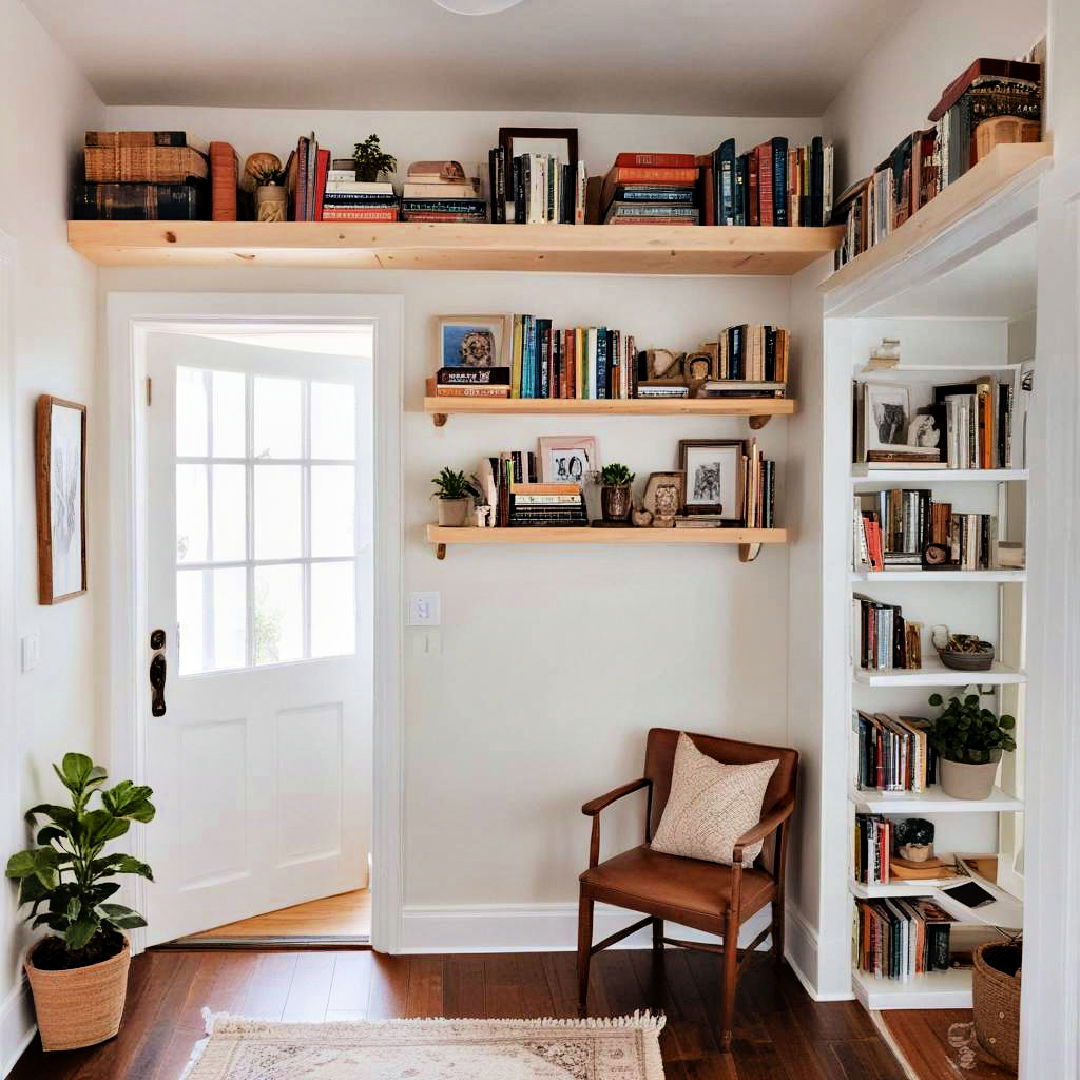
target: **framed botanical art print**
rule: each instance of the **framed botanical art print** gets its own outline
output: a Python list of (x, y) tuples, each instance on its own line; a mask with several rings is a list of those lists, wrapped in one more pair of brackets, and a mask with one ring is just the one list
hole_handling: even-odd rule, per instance
[(86, 517), (85, 500), (86, 411), (84, 406), (47, 395), (38, 398), (36, 414), (36, 459), (39, 574), (39, 603), (49, 605), (78, 596), (86, 591)]
[(436, 315), (436, 345), (437, 367), (486, 368), (508, 366), (509, 338), (508, 328), (509, 318), (504, 314), (484, 315)]
[(542, 481), (548, 483), (577, 483), (582, 485), (591, 480), (600, 468), (597, 441), (593, 436), (565, 436), (561, 437), (543, 437), (539, 439), (540, 473)]
[(711, 515), (731, 524), (741, 524), (745, 519), (745, 467), (746, 443), (741, 440), (680, 440), (679, 445), (679, 463), (686, 477), (685, 510), (686, 515)]

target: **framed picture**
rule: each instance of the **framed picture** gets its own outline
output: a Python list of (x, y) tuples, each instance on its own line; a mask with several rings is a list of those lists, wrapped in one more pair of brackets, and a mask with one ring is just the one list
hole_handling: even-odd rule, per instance
[(655, 516), (657, 512), (657, 490), (663, 487), (675, 486), (678, 491), (676, 513), (681, 511), (685, 502), (685, 473), (675, 470), (657, 471), (650, 473), (642, 497), (642, 506)]
[(542, 482), (586, 484), (600, 469), (597, 440), (592, 436), (563, 436), (559, 437), (542, 437), (538, 441)]
[(38, 398), (36, 413), (36, 457), (39, 576), (39, 603), (50, 605), (86, 593), (86, 528), (85, 487), (86, 411), (84, 406), (47, 395)]
[(569, 128), (521, 128), (501, 127), (499, 131), (499, 144), (503, 148), (508, 168), (515, 156), (531, 153), (554, 157), (563, 164), (576, 164), (578, 160), (578, 130)]
[(504, 314), (485, 315), (436, 315), (436, 351), (438, 367), (486, 368), (508, 366), (509, 328), (509, 317)]
[(864, 438), (866, 451), (878, 450), (908, 444), (908, 430), (911, 419), (908, 386), (898, 384), (867, 382), (864, 386)]
[(745, 520), (745, 469), (746, 443), (741, 440), (679, 440), (679, 461), (686, 478), (685, 511), (687, 515), (712, 515), (736, 525)]

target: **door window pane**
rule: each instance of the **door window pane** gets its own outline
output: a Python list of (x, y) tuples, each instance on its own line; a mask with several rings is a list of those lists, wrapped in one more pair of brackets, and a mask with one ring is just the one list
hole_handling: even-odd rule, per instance
[(190, 675), (245, 667), (247, 663), (247, 599), (246, 570), (242, 566), (212, 569), (184, 570), (177, 573), (177, 611), (179, 638), (179, 666), (181, 675)]
[(254, 553), (256, 559), (273, 559), (296, 558), (302, 556), (302, 515), (301, 498), (302, 470), (300, 466), (259, 465), (254, 469)]
[(354, 527), (355, 499), (355, 466), (315, 465), (311, 467), (311, 555), (315, 557), (348, 556), (355, 554)]
[(258, 665), (301, 659), (303, 655), (303, 618), (302, 567), (296, 564), (285, 565), (257, 566), (254, 571), (254, 663)]
[(207, 561), (209, 537), (207, 467), (203, 465), (180, 464), (176, 466), (176, 489), (175, 496), (177, 561), (181, 563)]
[(214, 562), (246, 560), (246, 522), (247, 514), (246, 491), (246, 469), (244, 465), (235, 464), (216, 464), (211, 466), (212, 482), (212, 553)]
[(177, 573), (177, 606), (179, 661), (179, 675), (197, 674), (203, 671), (203, 572), (199, 570), (185, 570)]
[(199, 369), (178, 367), (176, 373), (176, 452), (178, 457), (205, 457), (208, 452), (207, 440), (209, 411), (207, 391), (209, 372)]
[(354, 564), (350, 561), (338, 563), (312, 563), (311, 568), (311, 657), (325, 657), (352, 654), (356, 647), (356, 607), (355, 603)]
[(212, 377), (212, 457), (242, 458), (246, 456), (246, 377), (242, 372), (214, 371)]
[(355, 392), (353, 386), (313, 382), (310, 387), (311, 430), (311, 458), (319, 459), (353, 460), (355, 456)]
[(209, 572), (212, 576), (212, 637), (214, 649), (210, 670), (222, 670), (242, 668), (247, 665), (247, 573), (244, 567), (216, 568)]
[(275, 458), (299, 459), (302, 455), (302, 383), (298, 380), (254, 377), (254, 442), (253, 455), (256, 459)]

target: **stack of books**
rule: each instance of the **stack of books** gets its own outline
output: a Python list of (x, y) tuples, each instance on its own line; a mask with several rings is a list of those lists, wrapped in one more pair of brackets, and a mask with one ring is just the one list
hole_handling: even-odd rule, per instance
[(806, 146), (791, 146), (787, 137), (774, 137), (741, 154), (737, 153), (734, 138), (724, 139), (713, 153), (695, 158), (701, 170), (700, 191), (704, 224), (724, 226), (822, 226), (828, 223), (832, 211), (833, 189), (833, 147), (818, 135)]
[(173, 220), (210, 218), (210, 167), (206, 145), (194, 143), (185, 132), (163, 131), (128, 131), (120, 132), (86, 131), (84, 141), (82, 182), (77, 185), (75, 193), (74, 217), (78, 219)]
[(395, 222), (399, 220), (400, 205), (391, 183), (356, 181), (354, 170), (346, 168), (331, 168), (327, 175), (321, 215), (321, 220), (336, 221)]
[(788, 329), (770, 325), (754, 325), (740, 324), (721, 331), (716, 342), (702, 345), (703, 350), (709, 352), (712, 359), (712, 379), (718, 382), (738, 382), (752, 384), (777, 384), (782, 388), (788, 380), (788, 361), (790, 338)]
[(489, 525), (499, 527), (552, 527), (589, 525), (582, 487), (576, 483), (538, 483), (535, 452), (527, 450), (510, 450), (482, 460), (477, 475), (482, 496), (494, 512), (488, 517)]
[(584, 222), (586, 181), (584, 161), (566, 163), (551, 155), (532, 153), (517, 155), (507, 160), (505, 148), (501, 146), (489, 151), (489, 190), (491, 202), (491, 222), (502, 224), (580, 224)]
[(859, 969), (878, 977), (906, 981), (926, 972), (949, 970), (950, 965), (950, 926), (952, 919), (938, 904), (926, 899), (889, 899), (856, 902), (854, 930), (855, 953)]
[(886, 885), (890, 879), (890, 857), (892, 846), (894, 826), (890, 819), (879, 815), (856, 814), (854, 825), (854, 879), (859, 883), (871, 885), (875, 884)]
[(315, 133), (298, 138), (296, 149), (291, 153), (286, 165), (286, 185), (290, 196), (289, 219), (295, 221), (313, 221), (322, 219), (330, 161), (330, 151), (319, 147)]
[(921, 669), (921, 623), (904, 619), (901, 606), (882, 602), (860, 594), (853, 594), (853, 643), (856, 648), (856, 660), (861, 669), (873, 671)]
[(415, 222), (470, 223), (484, 223), (487, 219), (487, 204), (481, 193), (479, 178), (467, 176), (461, 163), (453, 160), (417, 161), (409, 165), (403, 191), (401, 210), (403, 220)]
[(857, 789), (921, 793), (937, 782), (938, 754), (928, 743), (927, 730), (929, 723), (925, 718), (882, 713), (871, 714), (856, 709), (853, 713), (852, 727), (855, 770), (854, 782)]
[(437, 372), (435, 378), (429, 381), (427, 389), (428, 396), (466, 398), (508, 398), (510, 394), (510, 367), (475, 368), (453, 367), (442, 367)]
[(700, 216), (696, 191), (699, 178), (699, 169), (693, 154), (619, 153), (613, 166), (604, 177), (600, 193), (600, 213), (603, 224), (628, 225), (698, 225)]

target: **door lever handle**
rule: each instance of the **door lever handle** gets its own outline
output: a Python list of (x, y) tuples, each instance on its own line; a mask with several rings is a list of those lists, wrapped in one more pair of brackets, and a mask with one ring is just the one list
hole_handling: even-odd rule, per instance
[(163, 653), (156, 653), (151, 661), (149, 674), (152, 691), (152, 716), (157, 717), (164, 716), (167, 710), (164, 694), (167, 672), (167, 662)]

